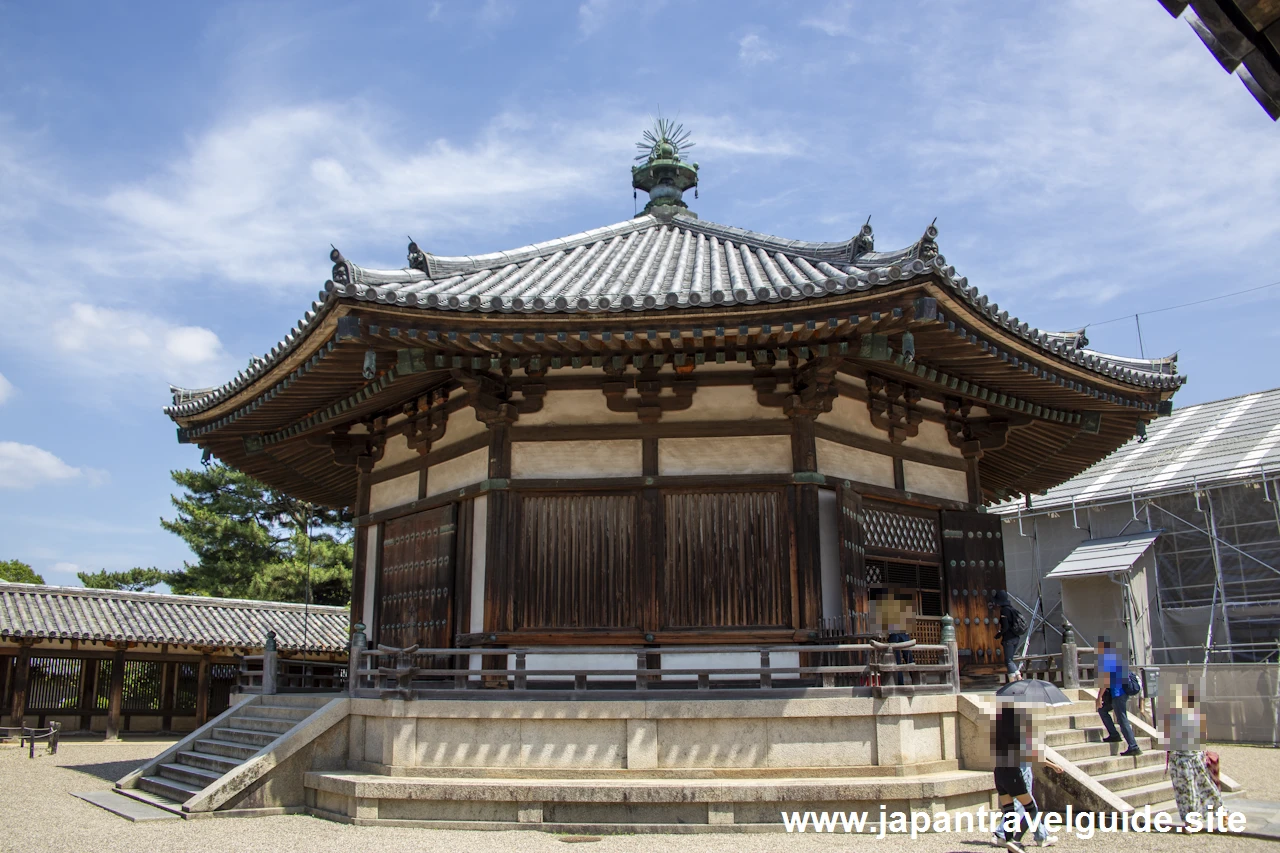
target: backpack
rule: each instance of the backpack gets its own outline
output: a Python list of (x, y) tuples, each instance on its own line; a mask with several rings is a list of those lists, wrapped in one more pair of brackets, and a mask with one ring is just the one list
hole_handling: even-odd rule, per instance
[(1122, 685), (1123, 692), (1127, 696), (1136, 696), (1142, 694), (1142, 686), (1138, 675), (1133, 672), (1128, 672), (1124, 678)]
[(1027, 624), (1022, 614), (1016, 608), (1010, 607), (1012, 615), (1010, 619), (1008, 632), (1009, 636), (1020, 636), (1027, 632)]

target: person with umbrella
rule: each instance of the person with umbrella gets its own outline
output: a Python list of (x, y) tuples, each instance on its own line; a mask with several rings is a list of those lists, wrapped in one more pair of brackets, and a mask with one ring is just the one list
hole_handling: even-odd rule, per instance
[[(1043, 759), (1043, 747), (1036, 733), (1031, 706), (1069, 705), (1072, 701), (1053, 684), (1036, 680), (1021, 680), (1004, 686), (997, 693), (1001, 705), (997, 715), (993, 738), (996, 788), (1002, 812), (1013, 808), (1018, 814), (1015, 838), (1007, 830), (1003, 819), (996, 824), (992, 839), (994, 846), (1003, 846), (1013, 853), (1022, 853), (1023, 824), (1040, 812), (1033, 795), (1033, 763), (1042, 763), (1055, 773), (1062, 773), (1062, 767)], [(1043, 848), (1057, 843), (1057, 836), (1049, 836), (1043, 821), (1035, 823), (1033, 838)]]

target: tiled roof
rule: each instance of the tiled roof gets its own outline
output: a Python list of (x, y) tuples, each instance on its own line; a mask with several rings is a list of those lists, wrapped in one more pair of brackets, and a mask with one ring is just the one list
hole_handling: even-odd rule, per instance
[[(1259, 480), (1265, 475), (1272, 484), (1280, 473), (1280, 388), (1177, 409), (1172, 416), (1156, 420), (1149, 426), (1145, 441), (1134, 439), (1084, 472), (1032, 500), (1034, 509), (1070, 505), (1073, 499), (1080, 505), (1114, 499), (1183, 491), (1195, 486)], [(993, 511), (1016, 512), (1018, 506), (1007, 504)]]
[(788, 240), (679, 215), (659, 217), (651, 215), (511, 251), (464, 257), (440, 257), (412, 250), (410, 266), (396, 271), (359, 268), (335, 251), (333, 275), (320, 299), (282, 342), (223, 386), (199, 392), (173, 387), (173, 404), (164, 410), (172, 417), (193, 416), (236, 394), (286, 358), (336, 303), (352, 301), (422, 309), (429, 312), (470, 312), (526, 315), (611, 313), (821, 300), (825, 296), (867, 291), (932, 274), (962, 301), (995, 325), (1051, 355), (1140, 387), (1174, 390), (1184, 379), (1176, 373), (1176, 356), (1160, 359), (1122, 359), (1089, 350), (1079, 332), (1048, 332), (1028, 326), (984, 297), (936, 251), (936, 229), (930, 225), (921, 241), (895, 253), (870, 251), (870, 228), (848, 241), (823, 243)]
[(341, 652), (349, 643), (349, 614), (347, 608), (282, 603), (0, 582), (0, 637), (124, 641), (246, 648), (263, 648), (267, 630), (275, 631), (280, 650), (302, 650), (305, 618), (306, 651)]
[[(1273, 120), (1280, 119), (1280, 5), (1273, 0), (1158, 0), (1173, 17), (1183, 16), (1222, 67), (1229, 73), (1236, 73)], [(1189, 5), (1192, 11), (1182, 15)]]

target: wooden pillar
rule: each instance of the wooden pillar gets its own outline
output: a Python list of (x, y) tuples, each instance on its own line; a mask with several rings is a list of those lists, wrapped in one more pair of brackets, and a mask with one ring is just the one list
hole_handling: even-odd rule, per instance
[(105, 736), (106, 740), (118, 739), (121, 731), (123, 703), (124, 672), (125, 664), (125, 647), (117, 647), (112, 660), (111, 678), (108, 705), (108, 715)]
[(976, 454), (966, 456), (967, 468), (968, 499), (970, 503), (978, 505), (983, 504), (979, 464), (982, 455), (980, 451)]
[(174, 711), (178, 664), (171, 662), (166, 662), (162, 665), (162, 687), (161, 698), (162, 730), (167, 732), (172, 730), (173, 710)]
[(80, 730), (88, 732), (92, 727), (92, 716), (96, 710), (97, 682), (101, 660), (96, 658), (86, 658), (81, 661), (81, 678), (79, 702), (80, 716)]
[(12, 701), (10, 709), (10, 726), (23, 726), (24, 724), (30, 669), (30, 663), (32, 643), (25, 640), (21, 645), (15, 663), (13, 678), (13, 684)]
[[(369, 570), (367, 557), (370, 526), (362, 524), (357, 526), (354, 546), (353, 561), (351, 623), (371, 624), (366, 612), (365, 591), (367, 574)], [(357, 498), (353, 512), (357, 518), (369, 513), (370, 477), (365, 465), (357, 465)]]
[[(794, 534), (798, 622), (793, 626), (800, 634), (797, 639), (817, 639), (822, 617), (821, 559), (818, 486), (812, 482), (801, 482), (789, 488), (789, 506)], [(818, 409), (812, 406), (790, 406), (787, 411), (792, 429), (791, 440), (794, 472), (797, 479), (816, 479), (817, 460), (816, 455), (815, 424)]]
[(209, 701), (211, 654), (206, 652), (201, 655), (198, 666), (197, 677), (196, 706), (196, 727), (198, 728), (206, 723), (209, 718)]

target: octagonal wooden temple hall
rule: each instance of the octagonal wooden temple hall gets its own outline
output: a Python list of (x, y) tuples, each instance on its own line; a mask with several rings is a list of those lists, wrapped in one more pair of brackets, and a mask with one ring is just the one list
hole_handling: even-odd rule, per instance
[[(1005, 587), (1001, 523), (983, 504), (1047, 490), (1112, 452), (1168, 410), (1182, 380), (1174, 359), (1130, 359), (1091, 351), (1082, 333), (1036, 330), (983, 297), (941, 254), (933, 224), (906, 248), (878, 251), (869, 223), (844, 242), (800, 242), (705, 221), (687, 208), (685, 195), (699, 180), (685, 133), (663, 121), (647, 137), (631, 181), (651, 199), (635, 219), (509, 251), (445, 258), (411, 242), (403, 270), (364, 269), (334, 249), (332, 277), (301, 320), (270, 352), (219, 388), (175, 391), (169, 414), (181, 440), (302, 500), (354, 510), (357, 535), (350, 691), (311, 707), (279, 741), (257, 745), (272, 761), (185, 780), (161, 772), (193, 737), (120, 784), (188, 811), (299, 809), (343, 821), (556, 828), (767, 828), (779, 826), (779, 806), (858, 801), (963, 808), (991, 799), (990, 773), (979, 773), (987, 743), (959, 680), (1004, 669), (989, 597)], [(270, 718), (279, 699), (254, 694), (226, 714)]]

